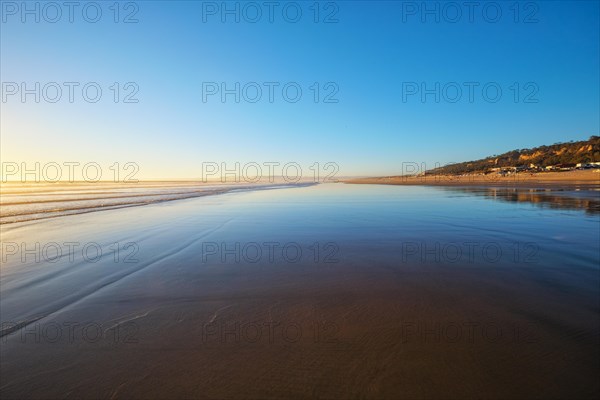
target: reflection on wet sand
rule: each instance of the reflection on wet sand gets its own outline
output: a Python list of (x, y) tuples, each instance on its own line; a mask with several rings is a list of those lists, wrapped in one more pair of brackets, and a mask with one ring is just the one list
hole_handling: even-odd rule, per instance
[[(458, 193), (422, 186), (356, 185), (329, 184), (268, 190), (247, 190), (127, 208), (0, 225), (5, 256), (0, 271), (0, 398), (25, 399), (317, 398), (430, 399), (599, 398), (600, 346), (598, 221), (580, 212), (563, 213), (558, 224), (555, 210), (545, 209), (533, 212), (520, 204), (488, 201), (475, 196), (491, 192)], [(50, 244), (66, 250), (58, 257), (44, 251)], [(88, 243), (101, 250), (101, 257), (81, 251)], [(134, 259), (125, 260), (131, 253), (122, 245), (136, 243)], [(335, 243), (334, 260), (325, 243)], [(511, 198), (499, 190), (496, 198)], [(463, 252), (457, 261), (453, 249)]]
[(488, 199), (507, 202), (524, 202), (531, 203), (542, 208), (570, 210), (583, 210), (588, 214), (600, 214), (600, 189), (596, 188), (575, 189), (545, 188), (541, 189), (537, 188), (511, 188), (489, 187), (446, 187), (442, 190), (457, 191), (482, 196)]

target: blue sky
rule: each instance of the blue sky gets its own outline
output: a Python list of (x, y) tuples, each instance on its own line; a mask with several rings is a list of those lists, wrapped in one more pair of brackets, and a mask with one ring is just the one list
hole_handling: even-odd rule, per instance
[[(111, 2), (98, 2), (103, 13), (96, 24), (86, 21), (81, 9), (75, 9), (72, 24), (64, 7), (57, 23), (47, 22), (55, 16), (53, 9), (40, 10), (39, 23), (29, 14), (23, 23), (19, 1), (16, 10), (3, 1), (0, 46), (3, 92), (0, 153), (3, 161), (28, 162), (94, 161), (107, 166), (113, 162), (137, 162), (141, 178), (198, 178), (201, 162), (297, 162), (301, 164), (337, 162), (341, 175), (376, 175), (401, 173), (402, 162), (425, 162), (427, 166), (480, 158), (517, 148), (525, 148), (562, 141), (581, 140), (599, 134), (599, 2), (481, 2), (470, 17), (463, 3), (427, 2), (429, 8), (440, 10), (438, 23), (433, 14), (423, 14), (422, 2), (321, 2), (316, 23), (314, 2), (278, 2), (271, 24), (265, 3), (228, 2), (227, 7), (240, 10), (239, 23), (232, 14), (221, 15), (222, 2), (120, 2), (117, 24)], [(73, 103), (68, 102), (66, 88), (59, 102), (34, 101), (34, 96), (6, 95), (7, 81), (34, 87), (35, 82), (78, 82)], [(219, 94), (203, 97), (203, 86), (208, 82), (232, 88), (255, 82), (264, 90), (256, 104), (245, 100), (254, 96), (253, 90), (237, 104), (231, 94), (222, 102)], [(88, 82), (96, 82), (104, 92), (97, 103), (86, 102), (79, 89)], [(295, 104), (284, 100), (281, 88), (289, 82), (302, 89), (302, 96)], [(423, 102), (420, 93), (402, 96), (407, 87), (433, 89), (439, 83), (440, 102), (430, 93)], [(123, 103), (127, 81), (137, 84), (136, 103)], [(492, 98), (498, 86), (503, 92), (496, 102), (486, 100), (481, 89), (487, 85)], [(269, 103), (266, 82), (276, 82), (273, 101)], [(253, 5), (261, 7), (262, 17), (255, 23), (247, 20), (255, 17)], [(112, 83), (119, 83), (118, 103), (113, 102)], [(475, 84), (473, 102), (469, 101), (467, 81)], [(133, 12), (137, 23), (122, 23), (125, 16)], [(334, 104), (322, 101), (335, 88)], [(292, 24), (296, 9), (303, 11), (299, 21)], [(456, 86), (462, 88), (462, 96), (454, 103)], [(318, 102), (314, 102), (315, 82), (319, 88)], [(329, 15), (338, 22), (324, 23), (323, 19)], [(94, 18), (93, 7), (86, 16)], [(462, 14), (457, 18), (456, 3)]]

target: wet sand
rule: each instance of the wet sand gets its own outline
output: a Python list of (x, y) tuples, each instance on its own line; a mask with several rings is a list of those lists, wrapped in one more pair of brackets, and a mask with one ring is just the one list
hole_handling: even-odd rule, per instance
[[(566, 243), (562, 256), (541, 249), (539, 262), (513, 264), (509, 257), (494, 263), (463, 263), (403, 261), (398, 250), (400, 238), (420, 239), (422, 220), (412, 221), (384, 210), (403, 210), (380, 198), (396, 199), (395, 191), (382, 190), (367, 208), (354, 206), (371, 198), (361, 186), (331, 185), (332, 189), (314, 187), (259, 193), (241, 193), (207, 197), (2, 226), (4, 242), (95, 241), (102, 244), (135, 242), (139, 247), (135, 263), (116, 262), (111, 253), (97, 261), (23, 263), (12, 257), (2, 266), (1, 306), (3, 327), (12, 329), (2, 337), (0, 394), (4, 398), (356, 398), (454, 399), (459, 398), (597, 398), (600, 391), (599, 278), (594, 247)], [(298, 243), (307, 253), (312, 243), (336, 243), (340, 248), (328, 259), (325, 248), (315, 260), (314, 252), (294, 263), (277, 255), (272, 259), (205, 257), (203, 244), (277, 241)], [(473, 214), (489, 215), (488, 206), (501, 207), (503, 215), (511, 204), (474, 200)], [(562, 223), (579, 236), (580, 218), (575, 214)], [(475, 232), (491, 241), (498, 234), (460, 228), (466, 238)], [(426, 229), (423, 237), (457, 233), (452, 230)], [(390, 217), (404, 222), (404, 226), (388, 223)], [(418, 202), (422, 193), (404, 195)], [(447, 198), (450, 208), (463, 203)], [(26, 326), (14, 327), (18, 321), (30, 321)], [(595, 216), (586, 219), (593, 226)], [(544, 234), (555, 235), (550, 227)]]
[[(200, 274), (189, 280), (154, 271), (123, 287), (113, 289), (42, 323), (41, 332), (53, 322), (61, 326), (77, 323), (86, 326), (98, 323), (106, 332), (96, 344), (83, 340), (81, 330), (74, 330), (74, 344), (65, 337), (54, 343), (35, 343), (31, 332), (26, 343), (9, 339), (3, 350), (2, 398), (235, 398), (330, 397), (407, 398), (594, 398), (598, 392), (598, 338), (597, 309), (588, 309), (583, 295), (575, 295), (566, 303), (561, 292), (585, 280), (588, 292), (598, 286), (597, 274), (582, 274), (554, 288), (521, 271), (487, 271), (451, 273), (435, 269), (416, 271), (349, 271), (346, 266), (326, 271), (305, 270), (292, 273), (263, 272), (233, 279), (231, 270)], [(570, 272), (558, 270), (544, 278), (556, 283)], [(111, 330), (121, 327), (116, 340)], [(95, 335), (93, 328), (88, 328), (89, 338)], [(196, 291), (201, 280), (203, 292)]]

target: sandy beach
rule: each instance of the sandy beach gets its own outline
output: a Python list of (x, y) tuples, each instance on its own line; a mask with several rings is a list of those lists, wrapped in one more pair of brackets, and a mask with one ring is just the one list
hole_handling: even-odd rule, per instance
[(129, 1), (0, 1), (0, 400), (281, 400), (314, 399), (349, 400), (600, 400), (600, 8), (600, 1)]
[(521, 173), (511, 175), (503, 176), (496, 174), (483, 175), (479, 174), (459, 175), (435, 175), (413, 176), (397, 176), (379, 177), (357, 178), (344, 180), (345, 183), (360, 184), (417, 185), (458, 186), (503, 186), (544, 187), (553, 186), (557, 187), (568, 186), (587, 186), (600, 185), (600, 170), (579, 170), (555, 172)]
[[(507, 398), (594, 398), (598, 391), (598, 293), (597, 214), (586, 214), (584, 206), (548, 199), (534, 203), (528, 196), (516, 201), (497, 201), (489, 196), (440, 188), (346, 185), (336, 184), (219, 194), (120, 209), (1, 225), (3, 243), (25, 244), (27, 250), (3, 252), (2, 277), (1, 394), (3, 399), (190, 398), (402, 398), (406, 399)], [(57, 261), (43, 251), (50, 243), (79, 243)], [(437, 249), (459, 245), (465, 250), (457, 261), (452, 252)], [(485, 246), (502, 250), (500, 259), (484, 251)], [(472, 258), (462, 240), (477, 244)], [(93, 250), (97, 245), (105, 252), (97, 259)], [(41, 249), (36, 260), (35, 243)]]

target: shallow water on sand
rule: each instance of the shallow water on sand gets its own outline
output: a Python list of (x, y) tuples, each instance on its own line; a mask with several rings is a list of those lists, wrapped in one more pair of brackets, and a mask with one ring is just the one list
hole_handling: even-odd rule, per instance
[(190, 182), (153, 182), (124, 184), (120, 183), (84, 183), (29, 184), (9, 183), (3, 185), (0, 200), (0, 224), (5, 224), (51, 218), (129, 207), (140, 206), (162, 202), (214, 195), (235, 191), (260, 190), (292, 186), (303, 186), (307, 184), (264, 184), (218, 183), (210, 184)]
[(92, 213), (1, 225), (2, 259), (0, 294), (2, 397), (83, 398), (114, 397), (216, 397), (220, 398), (309, 397), (433, 398), (598, 397), (600, 318), (600, 220), (597, 191), (564, 191), (505, 190), (330, 184), (272, 190), (235, 192)]

